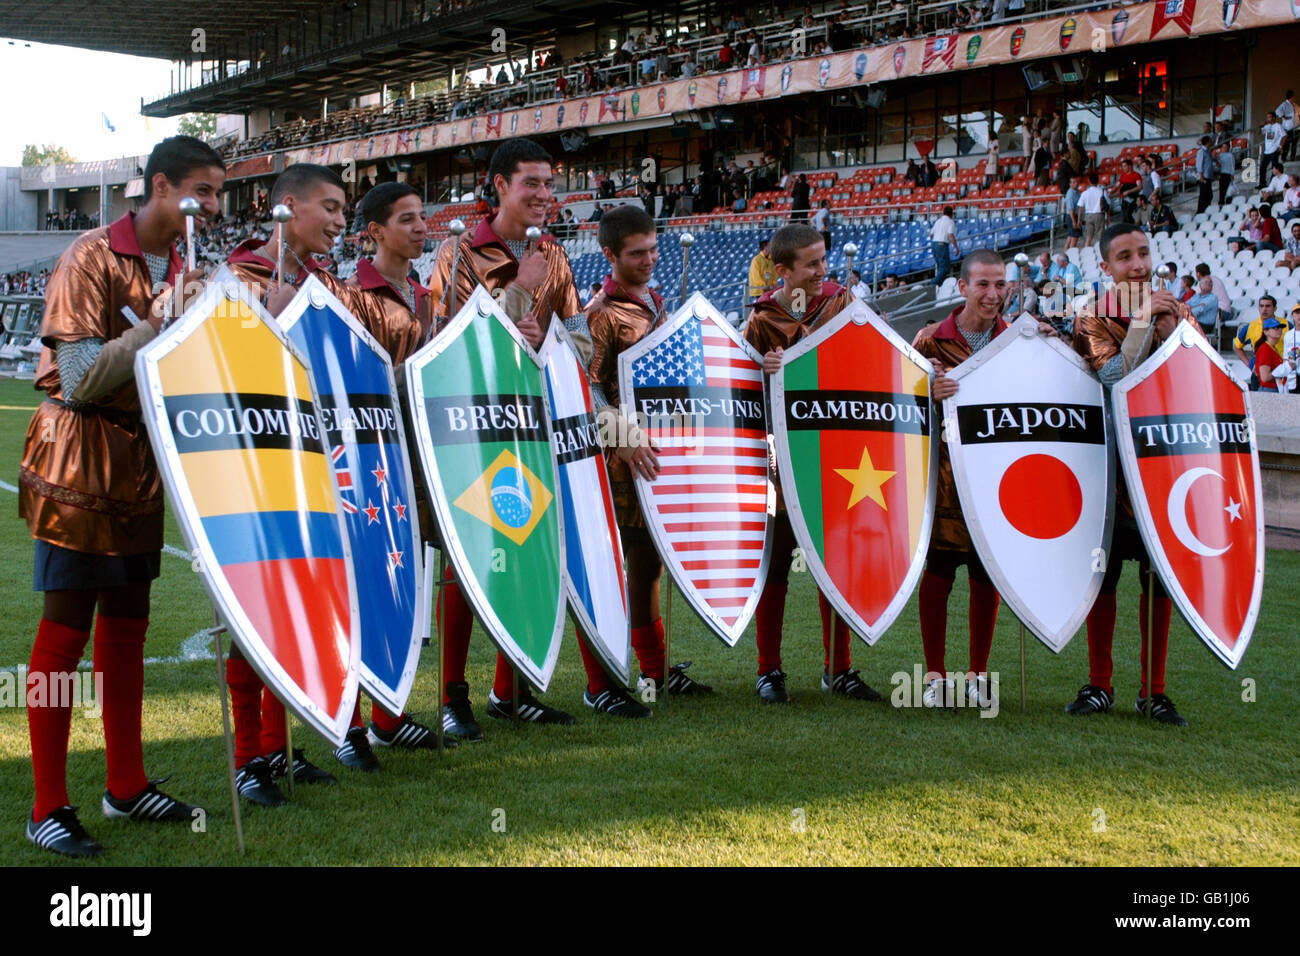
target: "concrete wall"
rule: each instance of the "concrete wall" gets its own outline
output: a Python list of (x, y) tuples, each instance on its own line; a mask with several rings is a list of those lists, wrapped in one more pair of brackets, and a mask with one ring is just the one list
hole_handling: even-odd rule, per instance
[(0, 167), (0, 231), (22, 231), (35, 230), (37, 226), (37, 194), (32, 192), (24, 192), (21, 187), (21, 167)]
[(1248, 52), (1247, 67), (1247, 108), (1249, 128), (1256, 129), (1263, 123), (1268, 112), (1280, 103), (1288, 89), (1300, 90), (1300, 78), (1295, 71), (1296, 51), (1300, 44), (1300, 27), (1271, 28), (1257, 34), (1258, 44)]

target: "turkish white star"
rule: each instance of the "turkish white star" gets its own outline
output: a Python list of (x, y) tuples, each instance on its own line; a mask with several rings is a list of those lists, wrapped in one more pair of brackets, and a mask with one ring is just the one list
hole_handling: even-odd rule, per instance
[(1228, 504), (1224, 510), (1228, 513), (1230, 522), (1237, 520), (1241, 520), (1241, 510), (1242, 504), (1236, 502), (1230, 495)]

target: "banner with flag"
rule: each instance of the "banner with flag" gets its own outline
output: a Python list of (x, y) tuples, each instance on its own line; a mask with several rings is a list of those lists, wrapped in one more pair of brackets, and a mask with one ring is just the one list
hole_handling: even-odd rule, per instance
[(1194, 631), (1227, 666), (1236, 669), (1251, 638), (1262, 595), (1264, 564), (1264, 504), (1254, 422), (1246, 392), (1196, 327), (1183, 321), (1150, 358), (1112, 388), (1118, 453), (1137, 522), (1151, 560), (1172, 600)]
[(1173, 24), (1179, 28), (1184, 35), (1190, 35), (1195, 17), (1196, 7), (1196, 0), (1162, 0), (1153, 4), (1152, 23), (1149, 38), (1154, 39), (1161, 30), (1168, 24)]
[(752, 90), (760, 97), (764, 96), (765, 86), (766, 67), (758, 67), (745, 70), (742, 75), (739, 98), (743, 99), (746, 93)]
[(620, 355), (620, 394), (626, 417), (643, 428), (659, 450), (660, 475), (651, 482), (635, 475), (635, 485), (648, 531), (670, 575), (690, 605), (725, 644), (733, 647), (753, 615), (766, 574), (775, 494), (768, 476), (767, 416), (763, 400), (761, 358), (701, 293), (695, 293), (670, 319)]
[(276, 321), (307, 360), (316, 389), (347, 528), (360, 615), (360, 684), (384, 710), (395, 716), (402, 714), (414, 679), (422, 641), (428, 631), (421, 628), (423, 585), (421, 546), (415, 510), (415, 493), (398, 393), (389, 356), (345, 306), (315, 277), (309, 275), (298, 292)]
[(501, 116), (500, 112), (488, 113), (486, 127), (487, 135), (495, 135), (500, 136), (501, 128)]
[(941, 62), (946, 69), (953, 69), (957, 47), (957, 34), (944, 36), (926, 38), (924, 47), (922, 61), (922, 73), (927, 72), (936, 61)]
[(621, 541), (615, 516), (613, 497), (603, 454), (588, 379), (562, 322), (552, 321), (539, 355), (545, 369), (551, 417), (552, 441), (557, 466), (560, 505), (562, 509), (567, 591), (571, 612), (588, 645), (625, 685), (629, 679), (630, 627)]
[(863, 303), (857, 301), (784, 353), (783, 367), (771, 379), (774, 450), (791, 524), (810, 573), (839, 615), (869, 644), (875, 644), (904, 606), (921, 573), (933, 518), (937, 464), (930, 452), (930, 364)]
[(1081, 626), (1101, 588), (1112, 531), (1115, 474), (1102, 384), (1073, 349), (1056, 337), (1039, 335), (1035, 319), (1023, 315), (1012, 327), (946, 374), (960, 385), (958, 392), (944, 401), (944, 432), (962, 512), (976, 552), (1003, 599), (1027, 628), (1058, 654)]
[(238, 646), (265, 683), (294, 715), (338, 746), (343, 743), (357, 697), (360, 642), (356, 590), (347, 531), (338, 504), (340, 497), (329, 455), (320, 403), (305, 361), (248, 291), (223, 265), (184, 315), (136, 356), (135, 368), (145, 423), (181, 530), (199, 563), (203, 583)]
[(459, 585), (491, 640), (530, 683), (545, 691), (557, 660), (564, 625), (565, 597), (562, 508), (557, 500), (557, 476), (542, 369), (538, 358), (488, 292), (480, 284), (454, 318), (432, 341), (405, 362), (414, 428), (432, 508)]
[(602, 120), (608, 114), (612, 115), (616, 117), (621, 117), (623, 110), (619, 98), (617, 94), (607, 94), (599, 99), (598, 121)]

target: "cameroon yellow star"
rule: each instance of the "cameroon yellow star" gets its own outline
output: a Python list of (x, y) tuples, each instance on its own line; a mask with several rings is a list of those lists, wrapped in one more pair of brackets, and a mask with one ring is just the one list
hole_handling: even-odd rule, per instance
[(847, 508), (851, 508), (865, 498), (869, 498), (883, 509), (887, 510), (882, 490), (883, 484), (894, 476), (896, 472), (875, 469), (870, 457), (869, 450), (864, 446), (861, 459), (857, 468), (835, 469), (836, 474), (850, 482), (853, 487)]

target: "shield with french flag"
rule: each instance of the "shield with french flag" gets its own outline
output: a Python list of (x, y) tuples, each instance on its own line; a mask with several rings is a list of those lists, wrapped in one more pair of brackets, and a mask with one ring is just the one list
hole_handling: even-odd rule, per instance
[(936, 61), (941, 61), (946, 69), (951, 69), (954, 65), (956, 49), (956, 35), (926, 38), (923, 56), (922, 72), (928, 71)]
[(947, 374), (960, 385), (957, 393), (944, 401), (944, 431), (961, 509), (975, 549), (995, 586), (1013, 612), (1046, 646), (1059, 653), (1080, 627), (1100, 590), (1112, 531), (1115, 467), (1110, 448), (1103, 387), (1082, 359), (1058, 338), (1040, 335), (1033, 317), (1025, 316)]
[(1246, 392), (1196, 327), (1184, 320), (1150, 358), (1112, 388), (1117, 448), (1139, 529), (1153, 563), (1169, 595), (1191, 627), (1224, 663), (1235, 670), (1251, 638), (1262, 595), (1264, 564), (1264, 503), (1254, 421)]
[(936, 464), (930, 452), (930, 364), (862, 302), (856, 301), (784, 353), (783, 367), (771, 379), (774, 452), (792, 527), (809, 571), (838, 614), (869, 644), (874, 644), (904, 607), (921, 573), (934, 513)]
[(688, 602), (724, 643), (733, 647), (755, 611), (767, 567), (775, 494), (768, 475), (768, 434), (760, 357), (701, 293), (696, 293), (666, 322), (620, 355), (620, 391), (626, 417), (640, 426), (659, 449), (660, 475), (651, 482), (636, 475), (635, 485), (648, 530), (668, 571)]

